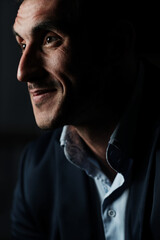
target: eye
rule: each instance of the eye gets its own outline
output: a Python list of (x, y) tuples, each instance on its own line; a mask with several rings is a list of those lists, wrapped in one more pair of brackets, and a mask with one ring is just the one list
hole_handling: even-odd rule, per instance
[(16, 38), (18, 45), (23, 53), (23, 51), (24, 51), (26, 47), (26, 42), (25, 44), (24, 38), (23, 40), (20, 36), (16, 36)]
[(24, 51), (26, 47), (26, 44), (22, 43), (21, 46), (22, 51)]
[(44, 45), (46, 46), (50, 46), (57, 47), (61, 44), (62, 40), (61, 37), (55, 34), (53, 35), (47, 35), (44, 40)]
[(47, 36), (46, 40), (46, 44), (49, 44), (58, 40), (58, 37), (56, 36)]

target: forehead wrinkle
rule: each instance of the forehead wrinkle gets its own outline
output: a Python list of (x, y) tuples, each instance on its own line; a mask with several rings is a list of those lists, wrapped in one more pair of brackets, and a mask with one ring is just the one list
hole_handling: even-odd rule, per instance
[(26, 37), (30, 37), (32, 33), (38, 31), (39, 29), (48, 30), (57, 30), (62, 34), (67, 33), (75, 22), (73, 19), (68, 18), (68, 14), (70, 15), (66, 7), (66, 0), (51, 0), (53, 1), (48, 0), (44, 0), (40, 1), (40, 4), (37, 4), (39, 0), (25, 0), (21, 5), (18, 11), (14, 26), (15, 32), (19, 33), (19, 35)]
[[(42, 3), (46, 3), (44, 2), (46, 1), (41, 2), (41, 3), (42, 4), (37, 4), (37, 1), (29, 0), (26, 1), (24, 1), (19, 8), (16, 19), (15, 18), (14, 26), (17, 27), (22, 30), (28, 25), (28, 27), (31, 27), (34, 22), (35, 28), (36, 29), (38, 30), (38, 26), (40, 28), (41, 26), (44, 30), (45, 26), (44, 26), (46, 23), (46, 27), (54, 28), (56, 29), (57, 27), (52, 24), (51, 25), (51, 21), (57, 22), (57, 13), (55, 16), (54, 11), (55, 7), (58, 10), (57, 8), (59, 4), (57, 4), (58, 2), (59, 1), (55, 0), (56, 5), (55, 3), (54, 6), (52, 1), (47, 1), (47, 5), (45, 4), (45, 7)], [(44, 21), (45, 24), (43, 24)], [(37, 24), (37, 28), (36, 26)]]
[(51, 10), (50, 4), (47, 4), (50, 2), (48, 1), (46, 6), (45, 4), (45, 8), (42, 4), (37, 4), (37, 2), (32, 0), (31, 1), (27, 0), (29, 1), (24, 1), (20, 6), (18, 11), (17, 16), (15, 21), (18, 23), (21, 23), (19, 22), (23, 20), (27, 20), (29, 19), (31, 21), (36, 19), (37, 17), (45, 15), (48, 15), (49, 12), (53, 12)]

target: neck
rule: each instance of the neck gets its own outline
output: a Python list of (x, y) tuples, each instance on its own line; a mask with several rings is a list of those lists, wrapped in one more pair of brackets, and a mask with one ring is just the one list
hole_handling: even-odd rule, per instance
[(80, 137), (83, 139), (87, 146), (88, 146), (99, 162), (104, 173), (108, 176), (111, 181), (113, 181), (114, 177), (115, 177), (116, 173), (110, 166), (107, 162), (106, 159), (106, 151), (109, 139), (115, 127), (116, 126), (111, 127), (110, 129), (106, 129), (106, 127), (102, 127), (101, 124), (99, 128), (98, 129), (97, 124), (96, 126), (82, 127), (83, 126), (75, 127), (75, 128)]
[[(112, 102), (109, 103), (113, 105), (109, 106), (104, 99), (104, 105), (101, 106), (106, 106), (107, 111), (98, 107), (99, 111), (95, 116), (93, 115), (88, 122), (88, 124), (79, 126), (74, 126), (80, 136), (91, 150), (95, 156), (98, 160), (105, 174), (112, 180), (115, 178), (116, 173), (106, 161), (106, 151), (110, 137), (118, 123), (133, 93), (133, 91), (137, 77), (137, 61), (134, 61), (134, 66), (132, 70), (130, 66), (130, 72), (125, 74), (127, 75), (122, 77), (120, 82), (120, 78), (116, 81), (117, 87), (111, 86), (111, 93), (107, 92), (110, 97), (107, 100), (112, 98)], [(128, 91), (124, 91), (127, 87)], [(115, 84), (114, 81), (110, 84)], [(94, 118), (94, 124), (92, 123)], [(112, 79), (116, 79), (115, 75), (114, 78)], [(123, 69), (125, 73), (126, 70)], [(107, 95), (105, 92), (105, 96)], [(115, 98), (114, 100), (113, 95)], [(118, 71), (113, 71), (116, 72)], [(95, 114), (95, 110), (94, 113)]]

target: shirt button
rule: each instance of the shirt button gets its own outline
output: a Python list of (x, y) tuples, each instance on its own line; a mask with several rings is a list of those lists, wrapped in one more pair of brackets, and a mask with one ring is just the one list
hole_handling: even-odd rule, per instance
[(116, 215), (116, 211), (112, 210), (111, 208), (109, 211), (108, 209), (108, 216), (111, 217), (115, 217)]

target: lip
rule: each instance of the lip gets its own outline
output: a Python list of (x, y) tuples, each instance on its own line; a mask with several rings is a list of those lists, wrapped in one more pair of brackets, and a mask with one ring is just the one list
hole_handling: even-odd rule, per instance
[(46, 100), (51, 97), (53, 97), (53, 94), (58, 90), (54, 89), (30, 89), (29, 91), (33, 101), (35, 104), (40, 104)]

